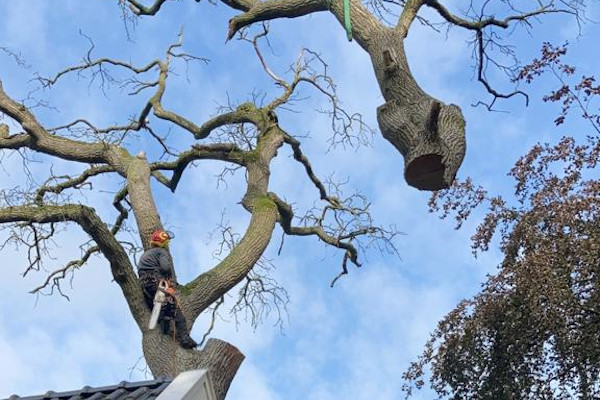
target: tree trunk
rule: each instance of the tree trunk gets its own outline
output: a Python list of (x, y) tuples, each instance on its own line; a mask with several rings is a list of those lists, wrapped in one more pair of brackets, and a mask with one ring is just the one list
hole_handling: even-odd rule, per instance
[[(126, 170), (127, 176), (127, 187), (130, 201), (138, 229), (138, 231), (144, 250), (150, 249), (150, 238), (153, 231), (157, 229), (164, 229), (157, 209), (151, 189), (150, 181), (151, 171), (145, 155), (142, 153), (135, 157), (131, 157)], [(172, 279), (177, 283), (176, 269), (172, 270)], [(171, 264), (174, 264), (172, 257), (168, 248), (166, 248)]]
[(245, 357), (236, 347), (224, 341), (217, 339), (209, 339), (202, 350), (187, 350), (180, 347), (175, 339), (161, 334), (158, 330), (144, 332), (142, 341), (144, 356), (149, 367), (155, 377), (166, 376), (173, 378), (182, 371), (197, 369), (207, 369), (215, 389), (217, 400), (223, 400), (226, 395), (232, 381)]
[(371, 34), (366, 49), (370, 55), (380, 89), (386, 102), (376, 110), (380, 129), (384, 137), (394, 145), (405, 158), (405, 178), (408, 184), (422, 190), (437, 190), (449, 187), (453, 181), (466, 152), (465, 122), (459, 107), (455, 105), (446, 105), (425, 93), (417, 84), (408, 66), (401, 33), (397, 30), (388, 28), (381, 28)]
[(129, 197), (131, 203), (143, 248), (147, 250), (150, 246), (149, 241), (151, 234), (154, 230), (163, 228), (150, 186), (150, 168), (145, 156), (139, 155), (140, 156), (132, 157), (127, 168), (127, 186)]

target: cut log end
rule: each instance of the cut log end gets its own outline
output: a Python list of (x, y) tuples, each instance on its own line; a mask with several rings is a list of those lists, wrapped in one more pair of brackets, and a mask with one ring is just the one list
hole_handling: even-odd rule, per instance
[(418, 157), (405, 165), (405, 179), (407, 184), (420, 190), (433, 191), (449, 188), (449, 184), (445, 180), (445, 173), (446, 169), (442, 161), (441, 155), (431, 154)]
[(448, 188), (452, 184), (464, 158), (466, 148), (465, 129), (465, 123), (459, 108), (453, 105), (444, 105), (437, 101), (426, 101), (418, 103), (402, 104), (396, 100), (392, 100), (379, 107), (377, 111), (377, 117), (382, 136), (390, 142), (403, 155), (405, 162), (404, 173), (407, 184), (420, 190), (435, 191)]

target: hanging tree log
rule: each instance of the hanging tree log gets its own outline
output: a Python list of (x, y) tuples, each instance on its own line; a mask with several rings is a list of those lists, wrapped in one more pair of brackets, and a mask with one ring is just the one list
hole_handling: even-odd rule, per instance
[(398, 40), (397, 32), (390, 29), (382, 29), (369, 40), (368, 49), (380, 88), (386, 103), (377, 108), (377, 119), (383, 137), (393, 144), (404, 157), (406, 183), (421, 190), (439, 190), (449, 187), (453, 182), (464, 157), (466, 148), (465, 129), (465, 122), (459, 107), (454, 105), (446, 105), (428, 95), (418, 86), (411, 73), (407, 62), (402, 39)]

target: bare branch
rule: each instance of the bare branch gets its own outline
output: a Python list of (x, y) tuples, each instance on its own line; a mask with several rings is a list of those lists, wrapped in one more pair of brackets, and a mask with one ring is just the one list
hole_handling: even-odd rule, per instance
[(161, 162), (151, 164), (151, 171), (166, 170), (172, 170), (173, 174), (171, 179), (163, 178), (159, 176), (155, 175), (156, 178), (173, 192), (175, 191), (183, 173), (188, 165), (195, 160), (216, 160), (225, 161), (240, 165), (245, 165), (244, 156), (247, 153), (233, 144), (223, 143), (218, 144), (204, 145), (194, 145), (192, 149), (181, 153), (176, 161), (170, 162)]
[[(46, 230), (41, 226), (37, 226), (30, 222), (16, 224), (17, 229), (24, 232), (20, 235), (13, 231), (12, 239), (21, 243), (27, 247), (27, 257), (29, 263), (22, 275), (22, 276), (26, 276), (33, 270), (37, 271), (42, 267), (43, 257), (48, 255), (49, 251), (46, 244), (55, 234), (55, 223), (49, 223), (50, 228)], [(29, 234), (25, 233), (27, 230)]]
[(544, 14), (563, 13), (575, 16), (579, 22), (580, 17), (579, 11), (575, 6), (565, 2), (560, 2), (565, 8), (557, 8), (554, 0), (545, 2), (539, 1), (537, 9), (527, 12), (519, 12), (509, 4), (512, 11), (518, 12), (518, 14), (508, 16), (503, 19), (499, 19), (494, 16), (486, 16), (485, 9), (487, 2), (483, 3), (480, 11), (475, 11), (472, 6), (468, 13), (475, 14), (472, 19), (462, 18), (452, 13), (437, 0), (425, 0), (424, 4), (434, 9), (452, 26), (458, 26), (473, 31), (475, 35), (475, 51), (477, 79), (493, 97), (492, 103), (487, 104), (480, 101), (475, 105), (485, 105), (490, 111), (498, 98), (509, 98), (519, 94), (524, 97), (527, 105), (529, 100), (527, 94), (519, 90), (508, 93), (503, 93), (493, 88), (486, 78), (485, 73), (487, 63), (491, 63), (505, 72), (514, 73), (514, 69), (499, 64), (487, 55), (487, 47), (493, 45), (498, 47), (507, 54), (512, 56), (512, 51), (505, 46), (497, 43), (492, 39), (496, 35), (492, 31), (485, 37), (486, 28), (493, 27), (507, 29), (512, 25), (520, 23), (529, 26), (530, 20)]
[(488, 57), (485, 51), (485, 46), (484, 44), (483, 33), (480, 29), (476, 31), (477, 50), (477, 54), (476, 58), (477, 62), (477, 71), (478, 81), (482, 83), (488, 92), (494, 96), (494, 98), (490, 104), (486, 106), (490, 111), (498, 98), (509, 98), (518, 95), (522, 95), (525, 99), (527, 107), (529, 102), (529, 98), (527, 94), (520, 90), (516, 90), (510, 93), (505, 94), (497, 91), (491, 86), (485, 77), (484, 67), (485, 61)]
[(286, 133), (284, 137), (285, 142), (291, 146), (293, 150), (293, 155), (295, 160), (301, 163), (304, 167), (307, 174), (311, 180), (318, 190), (320, 195), (320, 199), (329, 201), (331, 204), (335, 205), (339, 204), (338, 200), (329, 198), (325, 187), (318, 177), (315, 174), (313, 170), (309, 160), (303, 153), (300, 147), (301, 143), (296, 139), (290, 135)]
[(132, 12), (137, 15), (155, 15), (159, 11), (162, 6), (167, 0), (155, 0), (151, 6), (147, 7), (142, 4), (136, 0), (120, 0), (121, 3), (127, 2), (130, 6)]
[(60, 283), (66, 277), (68, 272), (72, 272), (73, 269), (83, 266), (93, 254), (98, 253), (100, 250), (98, 246), (90, 246), (85, 252), (81, 259), (71, 261), (64, 267), (56, 270), (49, 274), (44, 282), (29, 292), (33, 294), (39, 293), (50, 285), (51, 281), (50, 293), (51, 295), (56, 288), (62, 296), (68, 298), (62, 291)]
[(496, 26), (505, 29), (509, 27), (511, 22), (515, 21), (525, 22), (529, 19), (543, 14), (554, 13), (564, 13), (573, 14), (573, 11), (562, 9), (555, 9), (553, 0), (535, 10), (517, 15), (509, 16), (501, 20), (494, 17), (484, 18), (482, 17), (475, 21), (470, 21), (459, 17), (453, 14), (437, 0), (424, 0), (424, 3), (428, 6), (436, 10), (445, 20), (454, 25), (462, 27), (469, 30), (480, 31), (489, 26)]
[(0, 52), (4, 53), (14, 60), (16, 64), (22, 68), (26, 69), (30, 69), (30, 65), (29, 65), (21, 54), (17, 52), (13, 51), (9, 48), (4, 46), (0, 46)]
[[(276, 318), (275, 325), (283, 329), (284, 317), (287, 312), (287, 306), (289, 299), (287, 291), (282, 287), (270, 276), (275, 267), (271, 260), (261, 257), (247, 275), (238, 293), (237, 299), (230, 309), (230, 314), (234, 314), (235, 322), (239, 323), (240, 313), (255, 329), (272, 311), (276, 311)], [(240, 237), (224, 219), (224, 212), (220, 222), (211, 237), (218, 236), (219, 244), (213, 256), (222, 261), (222, 255), (232, 251), (239, 242)], [(216, 315), (216, 309), (212, 311), (211, 330), (215, 321)], [(214, 307), (220, 306), (225, 298), (221, 298)]]
[(331, 282), (329, 286), (333, 288), (336, 282), (343, 276), (348, 274), (347, 262), (349, 258), (349, 254), (347, 251), (344, 255), (342, 262), (342, 270)]
[(332, 148), (340, 144), (353, 146), (367, 143), (374, 134), (374, 130), (364, 122), (361, 114), (357, 113), (352, 114), (343, 108), (337, 94), (336, 86), (328, 71), (328, 65), (320, 55), (306, 48), (302, 49), (294, 65), (290, 68), (293, 72), (293, 77), (289, 83), (272, 71), (262, 54), (258, 45), (258, 40), (265, 37), (268, 33), (267, 27), (263, 23), (263, 31), (254, 37), (251, 42), (264, 70), (275, 83), (283, 89), (283, 93), (268, 104), (265, 108), (272, 111), (286, 104), (291, 102), (298, 86), (302, 83), (308, 84), (326, 97), (330, 104), (330, 109), (319, 110), (319, 112), (326, 114), (330, 117), (333, 134), (330, 140)]
[(274, 311), (276, 312), (276, 319), (274, 325), (282, 329), (287, 311), (287, 305), (289, 302), (289, 296), (286, 290), (277, 283), (269, 274), (273, 267), (267, 259), (266, 263), (262, 260), (257, 265), (247, 276), (244, 284), (240, 289), (237, 300), (231, 310), (238, 322), (238, 314), (243, 313), (246, 320), (250, 322), (251, 326), (255, 328), (260, 324)]
[(128, 217), (128, 210), (120, 203), (124, 200), (128, 193), (127, 187), (123, 187), (115, 196), (113, 202), (113, 206), (119, 211), (119, 215), (116, 220), (111, 229), (111, 234), (116, 235), (121, 228), (124, 222)]
[(224, 297), (222, 296), (221, 298), (216, 301), (212, 307), (211, 316), (211, 322), (209, 326), (203, 336), (200, 342), (199, 341), (199, 346), (202, 346), (214, 328), (219, 309), (224, 303)]
[(169, 121), (192, 133), (198, 138), (202, 137), (201, 129), (191, 121), (171, 111), (165, 109), (161, 102), (165, 91), (170, 65), (172, 59), (180, 59), (187, 63), (191, 61), (207, 61), (206, 59), (181, 52), (175, 51), (183, 46), (183, 33), (179, 32), (178, 40), (167, 48), (164, 61), (156, 59), (141, 67), (136, 67), (132, 63), (110, 58), (91, 59), (91, 54), (94, 48), (94, 43), (90, 40), (91, 46), (82, 64), (64, 69), (51, 78), (37, 77), (44, 86), (52, 86), (63, 76), (70, 73), (92, 70), (92, 81), (98, 74), (103, 81), (119, 82), (105, 70), (105, 66), (117, 66), (130, 71), (137, 75), (145, 73), (156, 68), (160, 74), (155, 82), (143, 82), (135, 78), (130, 78), (121, 83), (122, 87), (133, 86), (133, 91), (129, 94), (134, 95), (147, 88), (156, 87), (156, 91), (145, 105), (136, 121), (132, 121), (129, 125), (112, 127), (101, 130), (97, 129), (90, 123), (84, 120), (78, 120), (70, 124), (56, 128), (54, 130), (69, 128), (78, 123), (84, 123), (96, 133), (119, 131), (139, 130), (146, 127), (148, 132), (163, 145), (166, 152), (170, 152), (163, 142), (147, 124), (147, 117), (152, 110), (155, 116), (161, 119)]
[(46, 205), (42, 207), (34, 206), (17, 206), (0, 209), (0, 224), (24, 222), (42, 224), (70, 221), (77, 223), (87, 233), (93, 238), (103, 255), (109, 260), (113, 277), (120, 286), (125, 296), (134, 317), (139, 325), (143, 324), (149, 312), (143, 305), (143, 295), (129, 258), (123, 248), (116, 240), (103, 222), (96, 214), (93, 208), (79, 205), (66, 205), (60, 206)]
[[(342, 262), (343, 271), (342, 276), (347, 273), (346, 265), (348, 260), (360, 268), (361, 264), (358, 260), (359, 248), (364, 250), (374, 244), (383, 243), (378, 249), (398, 255), (398, 251), (393, 243), (394, 238), (401, 233), (394, 228), (386, 229), (372, 225), (368, 211), (368, 203), (361, 208), (352, 206), (355, 196), (340, 202), (337, 197), (326, 196), (330, 204), (322, 209), (319, 216), (311, 212), (301, 218), (301, 222), (305, 226), (292, 226), (294, 215), (292, 207), (273, 193), (269, 193), (269, 197), (277, 204), (280, 217), (279, 223), (285, 233), (289, 235), (300, 236), (315, 236), (328, 245), (345, 250)], [(328, 213), (332, 213), (333, 224), (329, 225), (326, 221)], [(362, 244), (359, 239), (362, 237), (369, 238), (369, 242)], [(349, 215), (347, 219), (342, 215)]]
[[(43, 199), (46, 193), (51, 193), (58, 194), (67, 189), (72, 188), (76, 189), (81, 187), (83, 183), (87, 181), (91, 177), (110, 172), (114, 172), (115, 170), (112, 166), (104, 165), (89, 168), (76, 178), (66, 177), (61, 177), (66, 180), (59, 184), (53, 186), (49, 186), (46, 184), (40, 187), (37, 191), (34, 202), (40, 206), (44, 201)], [(49, 180), (55, 181), (61, 178), (59, 177), (53, 177)]]
[(103, 79), (114, 80), (103, 68), (104, 65), (109, 65), (121, 67), (131, 71), (138, 75), (149, 71), (154, 68), (159, 66), (160, 62), (159, 60), (154, 60), (141, 67), (135, 67), (133, 64), (110, 58), (91, 59), (91, 54), (96, 46), (90, 38), (84, 35), (90, 43), (90, 47), (85, 57), (83, 63), (78, 65), (69, 67), (57, 73), (52, 77), (48, 78), (38, 76), (38, 81), (45, 87), (54, 86), (60, 78), (68, 74), (75, 72), (79, 73), (88, 70), (94, 70), (94, 76), (99, 75)]
[(289, 86), (286, 81), (279, 77), (270, 69), (265, 60), (262, 54), (258, 45), (258, 40), (261, 38), (266, 37), (269, 31), (267, 26), (264, 22), (262, 25), (263, 31), (255, 36), (251, 41), (254, 49), (265, 71), (276, 83), (285, 88), (288, 89)]

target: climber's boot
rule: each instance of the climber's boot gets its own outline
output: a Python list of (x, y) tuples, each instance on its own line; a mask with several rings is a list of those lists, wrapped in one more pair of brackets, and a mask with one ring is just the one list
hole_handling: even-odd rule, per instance
[(190, 337), (189, 332), (187, 325), (186, 320), (182, 313), (177, 310), (175, 314), (175, 324), (176, 338), (179, 342), (183, 348), (188, 349), (194, 348), (198, 346), (197, 342), (196, 342)]
[(194, 348), (198, 346), (198, 343), (196, 342), (188, 335), (187, 337), (179, 338), (178, 339), (179, 342), (182, 348), (183, 347), (185, 349), (190, 349)]

